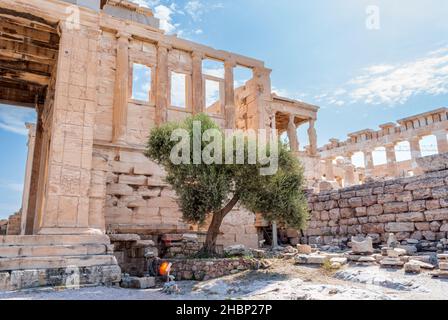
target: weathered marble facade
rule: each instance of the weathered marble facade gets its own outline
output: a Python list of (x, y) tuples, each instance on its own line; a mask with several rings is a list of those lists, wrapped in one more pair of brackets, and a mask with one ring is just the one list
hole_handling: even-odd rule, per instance
[[(315, 125), (318, 107), (277, 96), (271, 92), (270, 73), (262, 61), (205, 46), (165, 34), (160, 28), (151, 10), (126, 1), (110, 0), (1, 0), (0, 7), (2, 35), (0, 39), (0, 80), (0, 102), (34, 108), (39, 116), (35, 126), (30, 126), (29, 147), (20, 231), (20, 236), (0, 237), (0, 289), (44, 285), (47, 278), (39, 278), (40, 270), (52, 270), (64, 280), (67, 274), (64, 268), (74, 265), (97, 272), (98, 277), (84, 279), (84, 283), (107, 283), (119, 280), (119, 269), (106, 233), (129, 233), (155, 236), (167, 233), (201, 232), (201, 227), (184, 224), (173, 193), (163, 180), (163, 170), (143, 156), (143, 152), (150, 129), (169, 121), (179, 121), (199, 112), (207, 112), (225, 129), (275, 129), (289, 133), (292, 142), (297, 125), (309, 123), (310, 146), (306, 152), (299, 152), (298, 144), (291, 147), (304, 160), (318, 165)], [(253, 247), (258, 245), (254, 214), (237, 208), (226, 219), (222, 228), (221, 245), (240, 243)], [(224, 78), (212, 78), (220, 84), (220, 99), (210, 108), (205, 107), (205, 83), (211, 77), (203, 74), (202, 66), (205, 59), (221, 62), (224, 67)], [(146, 67), (151, 76), (147, 99), (133, 96), (134, 68), (136, 64)], [(181, 75), (185, 90), (183, 106), (175, 105), (172, 96), (174, 75)], [(240, 88), (234, 88), (234, 69), (237, 65), (252, 70), (253, 77)], [(12, 271), (30, 271), (36, 280), (25, 283), (11, 283)], [(308, 175), (313, 176), (315, 170), (307, 170)]]

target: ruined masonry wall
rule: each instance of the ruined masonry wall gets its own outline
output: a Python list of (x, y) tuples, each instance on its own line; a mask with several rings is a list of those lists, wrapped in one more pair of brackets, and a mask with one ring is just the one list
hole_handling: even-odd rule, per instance
[(305, 238), (303, 240), (311, 244), (318, 242), (329, 244), (335, 239), (346, 240), (350, 237), (356, 235), (372, 236), (376, 242), (386, 241), (387, 234), (394, 233), (399, 240), (410, 239), (436, 241), (447, 237), (448, 229), (448, 170), (442, 170), (410, 178), (405, 178), (356, 186), (335, 191), (331, 191), (315, 194), (309, 196), (309, 206), (311, 213), (311, 218), (308, 230), (304, 231)]
[[(112, 149), (96, 147), (93, 160), (95, 169), (92, 180), (91, 197), (100, 200), (91, 210), (101, 210), (105, 207), (105, 224), (107, 232), (120, 233), (138, 233), (142, 231), (149, 231), (162, 234), (164, 230), (168, 233), (178, 232), (182, 233), (200, 231), (197, 226), (189, 225), (182, 220), (182, 213), (177, 205), (175, 192), (164, 181), (164, 171), (156, 164), (147, 159), (141, 151), (116, 151)], [(218, 240), (218, 244), (225, 246), (237, 244), (242, 244), (255, 249), (258, 245), (258, 237), (255, 225), (255, 215), (242, 209), (236, 208), (225, 218), (221, 230), (222, 234)], [(101, 203), (102, 199), (106, 199), (105, 203)]]

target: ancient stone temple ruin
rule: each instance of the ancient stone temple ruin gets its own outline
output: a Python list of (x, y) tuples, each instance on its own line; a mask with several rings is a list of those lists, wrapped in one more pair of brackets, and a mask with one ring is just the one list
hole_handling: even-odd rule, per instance
[[(319, 166), (314, 125), (317, 118), (318, 107), (274, 95), (271, 90), (270, 71), (262, 61), (205, 46), (165, 34), (150, 9), (140, 7), (128, 1), (108, 0), (1, 0), (0, 5), (0, 101), (6, 104), (34, 108), (38, 115), (36, 125), (27, 125), (30, 132), (25, 186), (21, 214), (10, 220), (10, 232), (4, 229), (5, 223), (1, 222), (0, 231), (10, 235), (0, 237), (0, 290), (62, 284), (75, 271), (79, 273), (81, 285), (119, 282), (124, 258), (115, 253), (111, 241), (125, 244), (121, 248), (141, 252), (137, 248), (163, 243), (189, 246), (183, 234), (201, 235), (202, 228), (184, 223), (173, 192), (163, 180), (163, 170), (142, 155), (150, 129), (168, 121), (179, 121), (192, 114), (206, 112), (224, 128), (254, 129), (275, 128), (282, 132), (288, 132), (293, 143), (296, 126), (309, 123), (310, 147), (300, 153), (298, 143), (291, 145), (309, 169)], [(225, 220), (219, 242), (221, 246), (239, 243), (253, 248), (259, 245), (254, 213), (236, 209)], [(223, 64), (224, 76), (220, 78), (203, 74), (203, 60), (213, 60)], [(242, 86), (235, 89), (234, 70), (237, 66), (252, 70), (253, 77)], [(208, 81), (216, 81), (220, 89), (218, 101), (208, 106), (206, 102), (205, 93)], [(149, 82), (144, 95), (135, 95), (138, 68), (144, 70)], [(174, 253), (178, 247), (163, 247), (163, 251)], [(315, 171), (310, 169), (306, 174), (311, 177)], [(180, 92), (181, 99), (173, 97)]]
[[(332, 138), (328, 144), (318, 150), (322, 163), (322, 175), (326, 181), (336, 182), (335, 187), (346, 187), (362, 183), (373, 179), (384, 178), (388, 179), (422, 174), (423, 172), (416, 160), (422, 156), (420, 140), (426, 136), (435, 136), (437, 145), (434, 153), (444, 154), (448, 152), (448, 108), (441, 108), (413, 116), (399, 120), (395, 123), (388, 123), (381, 125), (379, 131), (368, 129), (349, 134), (349, 139), (343, 142)], [(375, 165), (372, 152), (384, 152), (387, 163)], [(364, 166), (355, 167), (351, 159), (355, 153), (362, 153), (364, 161)], [(409, 152), (409, 157), (404, 161), (397, 161), (397, 152), (405, 152)]]

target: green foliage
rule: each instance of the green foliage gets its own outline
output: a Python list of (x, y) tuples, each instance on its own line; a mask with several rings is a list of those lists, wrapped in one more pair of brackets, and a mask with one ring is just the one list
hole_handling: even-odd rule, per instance
[[(185, 220), (192, 223), (203, 223), (209, 214), (219, 212), (235, 194), (239, 197), (241, 205), (252, 212), (262, 213), (268, 221), (282, 222), (291, 227), (303, 228), (307, 219), (307, 202), (303, 192), (303, 170), (298, 160), (284, 145), (279, 144), (279, 170), (275, 175), (262, 176), (260, 172), (261, 164), (247, 164), (249, 138), (245, 139), (245, 164), (217, 164), (207, 165), (203, 163), (199, 164), (188, 164), (174, 165), (170, 159), (170, 152), (179, 141), (171, 141), (172, 132), (176, 129), (184, 129), (189, 133), (191, 158), (193, 160), (193, 125), (194, 121), (200, 121), (202, 134), (209, 129), (220, 129), (206, 114), (200, 114), (189, 118), (180, 124), (169, 123), (152, 130), (147, 146), (146, 156), (164, 167), (167, 173), (167, 182), (171, 184), (179, 197), (179, 201)], [(211, 142), (201, 142), (202, 149)], [(227, 138), (223, 138), (222, 144), (225, 145)]]

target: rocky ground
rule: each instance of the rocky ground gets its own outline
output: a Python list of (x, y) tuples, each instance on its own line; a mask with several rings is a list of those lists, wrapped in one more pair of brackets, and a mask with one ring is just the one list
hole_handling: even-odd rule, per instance
[(267, 270), (249, 271), (217, 279), (201, 282), (186, 281), (178, 283), (181, 292), (177, 294), (166, 295), (161, 289), (135, 290), (116, 288), (97, 287), (57, 291), (53, 289), (34, 290), (22, 292), (0, 293), (0, 299), (9, 299), (71, 300), (75, 299), (92, 300), (165, 300), (169, 299), (182, 300), (236, 299), (303, 300), (411, 300), (419, 299), (430, 300), (441, 300), (448, 299), (448, 279), (431, 278), (430, 273), (424, 272), (418, 275), (406, 275), (403, 270), (385, 269), (375, 265), (369, 266), (345, 266), (337, 271), (328, 271), (324, 268), (295, 265), (293, 260), (271, 260), (273, 266)]

